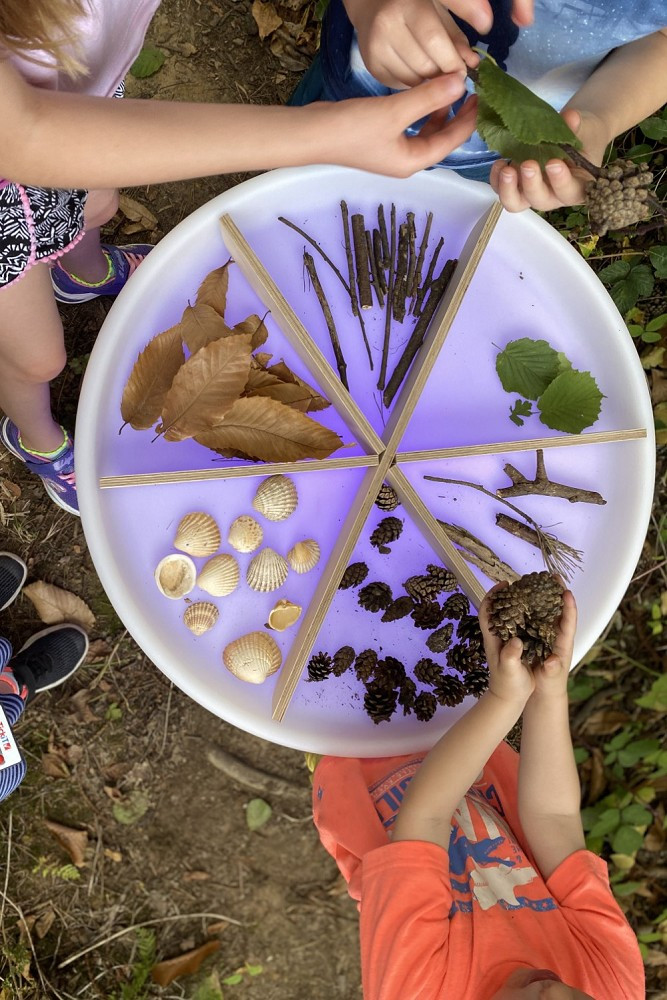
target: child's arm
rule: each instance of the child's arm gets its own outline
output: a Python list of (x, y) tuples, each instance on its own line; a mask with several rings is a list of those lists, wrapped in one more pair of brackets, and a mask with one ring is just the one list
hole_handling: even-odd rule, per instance
[[(592, 163), (601, 164), (606, 146), (617, 136), (657, 110), (667, 101), (667, 27), (660, 31), (617, 48), (594, 72), (563, 109), (563, 115), (583, 143), (583, 152)], [(561, 160), (550, 160), (545, 169), (546, 179), (535, 161), (526, 161), (518, 166), (502, 160), (493, 165), (490, 181), (506, 209), (516, 212), (531, 207), (540, 211), (581, 203), (584, 199), (584, 187), (590, 176), (576, 168), (572, 169)]]
[(535, 668), (535, 690), (526, 705), (523, 715), (518, 791), (519, 817), (529, 848), (545, 881), (566, 857), (585, 846), (580, 810), (580, 786), (569, 729), (567, 683), (577, 617), (573, 594), (566, 592), (557, 642), (553, 654), (542, 665)]
[(521, 663), (522, 643), (515, 639), (504, 645), (487, 631), (488, 601), (486, 598), (479, 610), (490, 674), (489, 691), (480, 698), (477, 704), (448, 731), (430, 752), (409, 785), (394, 828), (393, 840), (420, 840), (432, 842), (446, 848), (449, 842), (451, 818), (459, 802), (471, 786), (495, 749), (516, 722), (533, 690), (535, 684), (532, 672)]
[[(440, 160), (469, 136), (474, 128), (475, 102), (468, 102), (454, 120), (443, 123), (447, 108), (464, 93), (463, 76), (456, 74), (431, 80), (410, 91), (386, 97), (314, 104), (303, 108), (174, 103), (161, 101), (111, 100), (42, 90), (28, 86), (8, 62), (0, 60), (0, 92), (4, 101), (0, 123), (0, 178), (47, 187), (82, 188), (109, 188), (292, 165), (334, 163), (404, 177)], [(403, 132), (409, 124), (429, 114), (433, 116), (420, 135), (409, 139)]]

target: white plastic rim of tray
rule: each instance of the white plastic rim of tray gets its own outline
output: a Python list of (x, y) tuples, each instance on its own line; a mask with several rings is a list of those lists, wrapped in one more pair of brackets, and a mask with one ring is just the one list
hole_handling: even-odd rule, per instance
[[(328, 246), (317, 225), (318, 214), (334, 219), (341, 199), (372, 212), (379, 202), (452, 217), (469, 228), (495, 197), (487, 185), (463, 180), (448, 171), (425, 172), (402, 181), (331, 166), (277, 170), (247, 181), (201, 207), (165, 237), (138, 270), (110, 310), (92, 353), (82, 389), (76, 428), (77, 481), (83, 526), (93, 562), (113, 606), (142, 650), (180, 689), (220, 718), (258, 736), (293, 748), (339, 755), (379, 756), (414, 752), (430, 746), (472, 702), (437, 715), (429, 724), (419, 723), (413, 716), (375, 727), (358, 702), (353, 709), (336, 698), (333, 686), (319, 704), (309, 693), (319, 686), (301, 683), (282, 723), (271, 721), (269, 681), (259, 688), (232, 679), (220, 662), (203, 664), (184, 652), (183, 639), (169, 634), (147, 613), (146, 584), (138, 585), (119, 538), (128, 528), (132, 489), (99, 490), (99, 476), (139, 470), (111, 468), (105, 458), (118, 429), (120, 392), (134, 359), (152, 336), (174, 323), (202, 276), (226, 258), (219, 227), (220, 216), (229, 212), (303, 319), (304, 287), (296, 303), (283, 259), (272, 258), (268, 230), (284, 243), (286, 230), (275, 220), (282, 213), (303, 226)], [(589, 564), (573, 589), (587, 609), (577, 635), (574, 663), (590, 648), (612, 615), (626, 589), (641, 551), (651, 507), (655, 455), (651, 407), (643, 372), (626, 327), (606, 291), (576, 251), (539, 217), (529, 212), (503, 216), (480, 269), (510, 258), (516, 268), (537, 271), (551, 294), (547, 309), (566, 309), (574, 286), (587, 314), (577, 332), (595, 356), (595, 374), (601, 386), (614, 385), (617, 402), (613, 418), (599, 421), (595, 428), (646, 426), (647, 439), (612, 446), (608, 461), (624, 460), (622, 498), (613, 521), (621, 536), (605, 539), (606, 548), (614, 547), (613, 573)], [(541, 425), (512, 433), (506, 420), (503, 427), (489, 428), (488, 440), (512, 440), (548, 433)], [(462, 422), (444, 444), (474, 443), (471, 427)], [(290, 273), (300, 274), (301, 241), (292, 233)], [(546, 452), (562, 456), (560, 464), (583, 459), (584, 448)], [(196, 509), (197, 485), (178, 487), (189, 492), (178, 511)], [(178, 447), (170, 445), (159, 456), (168, 455), (167, 468), (179, 468)], [(523, 467), (532, 453), (508, 458)], [(403, 447), (421, 446), (410, 439), (410, 426)], [(500, 310), (490, 301), (489, 313), (494, 320)], [(434, 447), (429, 439), (421, 447)]]

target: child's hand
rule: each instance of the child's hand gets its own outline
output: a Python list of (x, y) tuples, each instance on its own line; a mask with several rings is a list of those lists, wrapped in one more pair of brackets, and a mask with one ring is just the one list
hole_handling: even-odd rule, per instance
[(536, 680), (533, 671), (524, 665), (521, 659), (523, 649), (523, 645), (520, 639), (514, 638), (505, 643), (497, 636), (489, 631), (489, 594), (506, 587), (506, 583), (496, 584), (485, 597), (479, 612), (479, 618), (490, 675), (489, 690), (504, 701), (525, 705), (535, 689)]
[(535, 683), (534, 700), (542, 700), (566, 695), (569, 671), (572, 660), (574, 639), (577, 621), (577, 611), (576, 604), (573, 594), (566, 590), (563, 595), (563, 608), (553, 653), (542, 663), (537, 665), (533, 668)]

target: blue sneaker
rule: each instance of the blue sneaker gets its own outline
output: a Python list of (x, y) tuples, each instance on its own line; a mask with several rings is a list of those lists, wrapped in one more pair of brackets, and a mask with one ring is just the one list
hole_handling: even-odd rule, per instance
[(102, 244), (102, 248), (110, 264), (111, 273), (107, 280), (97, 285), (88, 285), (72, 277), (58, 261), (51, 270), (51, 278), (56, 300), (63, 304), (74, 304), (92, 300), (101, 296), (114, 296), (118, 294), (139, 265), (153, 248), (152, 245), (137, 244), (120, 247)]
[(73, 442), (71, 436), (67, 434), (66, 444), (61, 453), (53, 460), (43, 459), (24, 449), (20, 443), (18, 429), (7, 416), (0, 421), (0, 439), (6, 448), (26, 465), (29, 470), (40, 477), (47, 492), (53, 501), (64, 510), (79, 516), (79, 512), (74, 464)]
[(27, 567), (24, 561), (14, 554), (2, 551), (0, 555), (0, 611), (3, 611), (11, 605), (20, 592), (27, 576)]

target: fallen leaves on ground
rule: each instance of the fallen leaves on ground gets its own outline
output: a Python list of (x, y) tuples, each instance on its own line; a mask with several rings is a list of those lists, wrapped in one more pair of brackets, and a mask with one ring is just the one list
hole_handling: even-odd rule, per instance
[(197, 948), (170, 959), (158, 963), (151, 969), (151, 975), (154, 982), (161, 986), (165, 987), (178, 978), (196, 973), (205, 959), (220, 948), (220, 941), (212, 940)]
[(274, 31), (282, 25), (283, 20), (278, 14), (275, 5), (269, 0), (254, 0), (252, 7), (252, 15), (257, 25), (260, 39), (263, 40)]
[(119, 208), (122, 213), (133, 225), (123, 227), (123, 232), (128, 233), (149, 230), (153, 230), (158, 226), (158, 221), (156, 217), (145, 205), (133, 198), (125, 194), (121, 194), (119, 200)]
[(75, 594), (57, 587), (44, 581), (39, 580), (34, 583), (24, 587), (22, 592), (33, 604), (41, 621), (47, 624), (75, 623), (87, 630), (93, 629), (95, 622), (95, 617), (89, 607)]
[(86, 863), (85, 858), (85, 854), (88, 843), (88, 835), (86, 831), (67, 827), (63, 825), (46, 819), (43, 824), (69, 856), (73, 864), (78, 868), (84, 867)]

